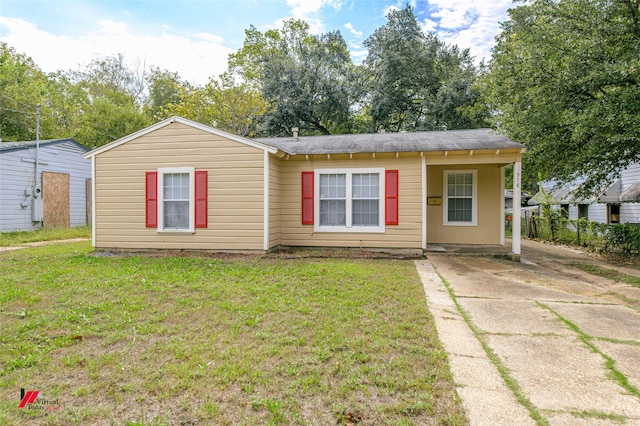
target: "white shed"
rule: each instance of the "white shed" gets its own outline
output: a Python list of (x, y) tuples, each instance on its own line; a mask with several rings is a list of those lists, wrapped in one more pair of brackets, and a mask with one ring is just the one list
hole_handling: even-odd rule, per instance
[(34, 230), (43, 227), (70, 227), (90, 224), (90, 195), (91, 163), (81, 155), (89, 150), (71, 138), (65, 139), (18, 142), (0, 142), (0, 231)]

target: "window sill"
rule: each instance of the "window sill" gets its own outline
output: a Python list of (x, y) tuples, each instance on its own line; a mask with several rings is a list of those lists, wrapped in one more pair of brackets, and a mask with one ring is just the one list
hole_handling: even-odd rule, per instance
[(187, 229), (183, 230), (175, 229), (167, 229), (163, 230), (156, 231), (160, 234), (195, 234), (195, 230), (191, 230)]
[(343, 227), (329, 227), (325, 226), (323, 227), (315, 227), (314, 230), (315, 233), (365, 233), (369, 234), (374, 233), (385, 233), (385, 227), (353, 227), (349, 228)]
[(442, 226), (449, 227), (477, 227), (477, 223), (473, 222), (446, 222), (442, 224), (444, 225)]

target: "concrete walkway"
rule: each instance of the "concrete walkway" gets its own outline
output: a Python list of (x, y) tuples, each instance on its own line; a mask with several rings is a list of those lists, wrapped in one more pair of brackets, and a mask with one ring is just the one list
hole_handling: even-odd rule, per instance
[[(562, 264), (562, 253), (548, 254), (555, 249), (524, 241), (522, 263), (478, 257), (434, 256), (428, 260), (415, 260), (416, 266), (424, 285), (428, 306), (434, 317), (439, 336), (448, 354), (452, 373), (472, 425), (640, 425), (640, 289), (602, 279), (583, 280), (580, 271)], [(567, 252), (568, 259), (590, 261), (579, 252)], [(563, 267), (553, 268), (556, 263)]]

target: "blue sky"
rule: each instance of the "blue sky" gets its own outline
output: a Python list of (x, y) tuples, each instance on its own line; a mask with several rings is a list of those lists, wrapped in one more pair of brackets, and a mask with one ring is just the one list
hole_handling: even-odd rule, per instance
[(354, 62), (359, 63), (367, 55), (362, 42), (386, 22), (386, 14), (392, 9), (410, 4), (425, 31), (436, 32), (442, 40), (471, 50), (477, 61), (489, 58), (495, 35), (499, 34), (499, 22), (507, 20), (507, 9), (513, 6), (510, 0), (403, 0), (198, 0), (171, 1), (167, 0), (88, 0), (0, 0), (0, 40), (31, 57), (44, 72), (76, 69), (101, 56), (122, 54), (130, 65), (139, 67), (152, 65), (177, 72), (190, 83), (205, 84), (210, 76), (217, 76), (226, 69), (227, 56), (240, 48), (244, 40), (244, 31), (252, 24), (261, 31), (280, 27), (283, 20), (290, 18), (304, 19), (309, 23), (313, 32), (318, 34), (339, 29), (348, 44)]

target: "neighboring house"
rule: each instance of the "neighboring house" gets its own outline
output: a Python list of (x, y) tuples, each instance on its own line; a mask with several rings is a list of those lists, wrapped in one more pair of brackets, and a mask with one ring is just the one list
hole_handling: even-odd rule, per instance
[(588, 198), (583, 198), (576, 195), (576, 191), (583, 180), (579, 179), (568, 184), (561, 185), (552, 180), (538, 183), (545, 191), (547, 195), (546, 200), (542, 190), (529, 200), (529, 205), (538, 205), (548, 201), (562, 209), (569, 219), (587, 218), (592, 221), (611, 224), (620, 223), (640, 223), (640, 164), (635, 163), (620, 172), (620, 177), (607, 187)]
[[(281, 246), (304, 246), (425, 249), (428, 244), (504, 244), (504, 167), (515, 162), (514, 187), (520, 188), (520, 162), (524, 146), (486, 129), (478, 130), (408, 133), (391, 133), (252, 139), (237, 136), (178, 117), (172, 117), (85, 154), (93, 163), (94, 201), (93, 240), (97, 249), (199, 249), (223, 251), (265, 251)], [(518, 236), (513, 238), (513, 252), (519, 255), (520, 241)], [(519, 190), (513, 196), (519, 201)]]
[(88, 209), (91, 205), (87, 198), (90, 193), (91, 164), (82, 156), (89, 150), (72, 139), (15, 142), (0, 142), (0, 231), (34, 230), (43, 227), (65, 227), (87, 225), (91, 215)]

